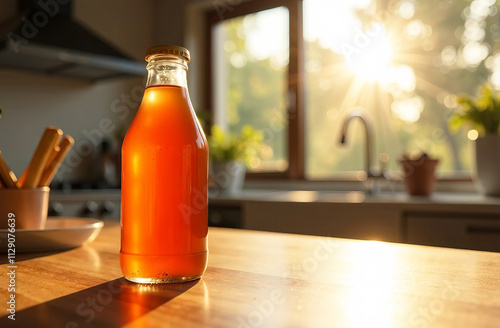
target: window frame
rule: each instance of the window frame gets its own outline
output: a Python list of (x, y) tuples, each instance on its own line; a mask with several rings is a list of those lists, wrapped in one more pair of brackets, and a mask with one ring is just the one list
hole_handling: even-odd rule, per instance
[(205, 78), (205, 85), (210, 86), (205, 98), (205, 108), (210, 112), (210, 126), (213, 122), (214, 115), (213, 100), (214, 91), (212, 64), (212, 30), (215, 25), (225, 20), (243, 16), (278, 7), (286, 7), (289, 12), (289, 45), (288, 84), (287, 92), (288, 98), (287, 118), (288, 122), (287, 148), (288, 152), (288, 169), (282, 172), (275, 171), (265, 172), (247, 172), (247, 178), (254, 179), (269, 178), (299, 180), (305, 180), (305, 158), (304, 109), (305, 103), (304, 98), (303, 39), (303, 25), (302, 0), (255, 0), (243, 1), (232, 1), (236, 5), (230, 6), (231, 2), (225, 3), (229, 9), (224, 12), (223, 17), (216, 9), (206, 12), (205, 17), (206, 28), (205, 33), (207, 55), (205, 64), (208, 69)]

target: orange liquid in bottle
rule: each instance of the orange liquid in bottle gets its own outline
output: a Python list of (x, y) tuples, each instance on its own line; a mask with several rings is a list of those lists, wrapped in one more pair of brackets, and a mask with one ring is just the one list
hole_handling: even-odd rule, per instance
[(147, 88), (138, 112), (125, 138), (122, 150), (122, 218), (121, 224), (122, 242), (120, 256), (122, 272), (127, 279), (142, 283), (178, 282), (196, 279), (204, 273), (207, 263), (207, 200), (208, 148), (206, 139), (192, 108), (187, 89), (179, 86), (161, 85)]

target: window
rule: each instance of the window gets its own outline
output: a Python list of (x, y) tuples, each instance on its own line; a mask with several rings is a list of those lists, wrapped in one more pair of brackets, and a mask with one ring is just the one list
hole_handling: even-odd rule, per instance
[(342, 146), (339, 141), (343, 118), (355, 108), (361, 108), (371, 116), (375, 130), (375, 154), (387, 153), (391, 156), (390, 168), (398, 171), (398, 160), (403, 152), (425, 151), (441, 160), (438, 170), (440, 177), (469, 177), (472, 153), (466, 130), (452, 135), (446, 123), (456, 107), (455, 100), (460, 93), (474, 93), (480, 84), (488, 82), (500, 90), (500, 40), (499, 5), (492, 0), (435, 0), (431, 1), (397, 0), (390, 1), (362, 0), (343, 1), (317, 0), (250, 1), (233, 6), (226, 17), (211, 20), (212, 74), (214, 99), (210, 100), (214, 122), (235, 130), (248, 123), (262, 129), (271, 129), (271, 117), (275, 114), (282, 119), (275, 134), (266, 133), (266, 144), (261, 161), (254, 164), (257, 172), (283, 172), (282, 176), (320, 180), (345, 177), (364, 169), (364, 134), (359, 123), (353, 123), (348, 132), (349, 146)]
[(287, 106), (289, 47), (289, 16), (288, 9), (284, 7), (279, 7), (255, 13), (218, 22), (214, 27), (212, 33), (213, 43), (212, 62), (214, 74), (213, 81), (215, 88), (213, 122), (226, 130), (233, 132), (239, 132), (244, 125), (249, 124), (260, 130), (264, 131), (265, 145), (261, 150), (260, 159), (256, 159), (250, 164), (252, 171), (286, 171), (288, 167), (287, 138)]

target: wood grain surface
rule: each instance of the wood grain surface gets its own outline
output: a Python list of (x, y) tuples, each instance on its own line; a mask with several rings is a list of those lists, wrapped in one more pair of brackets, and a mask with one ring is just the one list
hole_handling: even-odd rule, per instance
[(372, 328), (409, 327), (500, 327), (500, 253), (496, 253), (363, 241), (217, 228), (209, 228), (209, 266), (202, 279), (191, 283), (168, 285), (141, 285), (128, 282), (122, 278), (119, 263), (120, 226), (115, 223), (107, 223), (100, 235), (93, 243), (65, 252), (16, 255), (16, 321), (8, 320), (7, 303), (10, 298), (7, 254), (1, 254), (0, 297), (1, 310), (0, 327), (294, 327), (368, 327)]

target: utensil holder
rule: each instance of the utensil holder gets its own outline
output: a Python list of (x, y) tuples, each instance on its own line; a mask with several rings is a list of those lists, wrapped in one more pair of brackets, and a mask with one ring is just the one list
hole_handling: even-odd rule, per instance
[(39, 187), (41, 188), (25, 189), (0, 189), (0, 229), (7, 229), (12, 226), (8, 226), (8, 218), (15, 218), (15, 229), (44, 229), (48, 213), (48, 207), (50, 191), (50, 187)]

